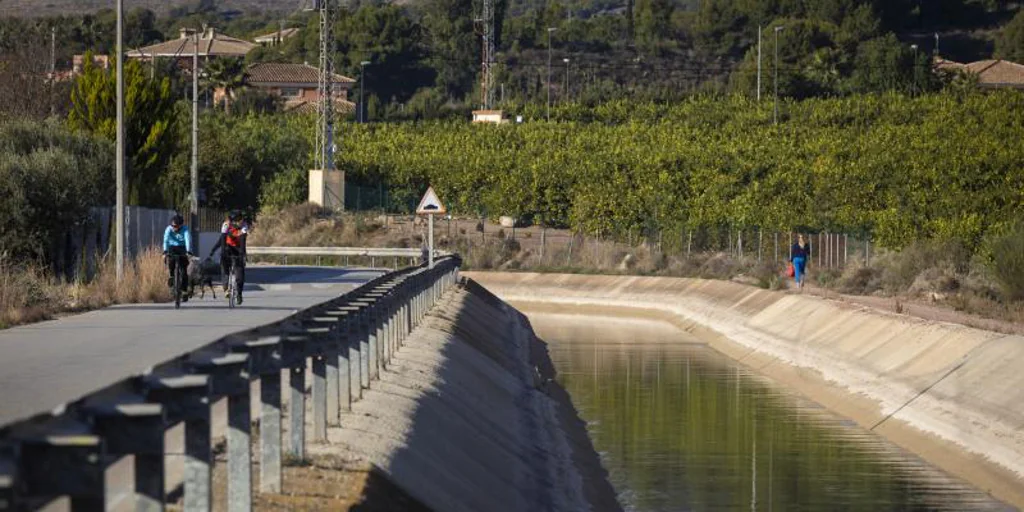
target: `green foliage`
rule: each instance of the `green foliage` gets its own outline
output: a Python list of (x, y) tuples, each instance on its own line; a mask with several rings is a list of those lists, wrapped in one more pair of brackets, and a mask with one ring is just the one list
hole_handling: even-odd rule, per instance
[[(277, 206), (289, 204), (288, 190), (294, 191), (299, 182), (293, 175), (304, 175), (312, 166), (311, 135), (313, 131), (313, 119), (308, 116), (286, 115), (266, 115), (228, 116), (213, 112), (200, 116), (199, 170), (200, 186), (206, 193), (206, 205), (222, 209), (246, 209), (256, 206), (261, 196), (269, 198)], [(160, 177), (159, 187), (167, 192), (173, 204), (184, 204), (189, 189), (190, 163), (190, 151), (181, 151), (172, 161), (166, 173)], [(189, 140), (188, 129), (183, 127), (178, 136), (181, 140)], [(273, 190), (263, 194), (265, 185), (269, 182), (274, 183)]]
[[(128, 157), (126, 176), (130, 203), (151, 206), (164, 205), (166, 197), (156, 184), (176, 149), (177, 140), (174, 136), (176, 122), (175, 103), (169, 77), (152, 79), (136, 60), (125, 64), (125, 153)], [(82, 74), (76, 78), (71, 95), (71, 110), (68, 116), (68, 124), (74, 130), (98, 135), (112, 141), (116, 140), (116, 74), (92, 64), (91, 54), (87, 54), (86, 61)]]
[(1006, 300), (1024, 300), (1024, 222), (1018, 219), (1000, 232), (994, 233), (988, 245), (991, 255), (989, 266), (990, 272), (999, 286)]
[(308, 186), (308, 173), (300, 169), (292, 168), (280, 172), (272, 176), (264, 185), (260, 194), (259, 204), (261, 214), (272, 213), (304, 202), (307, 198)]
[(521, 125), (479, 126), (460, 121), (352, 126), (345, 134), (339, 158), (350, 179), (387, 183), (395, 190), (421, 191), (431, 183), (453, 211), (464, 214), (534, 216), (540, 223), (625, 239), (626, 233), (677, 233), (681, 228), (798, 229), (870, 234), (881, 246), (899, 248), (915, 240), (937, 237), (955, 239), (972, 248), (996, 224), (1020, 212), (1024, 206), (1024, 153), (1018, 148), (1024, 125), (1024, 95), (1011, 91), (990, 94), (873, 95), (782, 104), (785, 122), (773, 128), (770, 102), (759, 104), (746, 97), (698, 97), (675, 105), (613, 101), (588, 110), (573, 104), (554, 108), (552, 124), (543, 122), (544, 110), (528, 107), (520, 111), (529, 122)]
[(997, 57), (1017, 62), (1024, 62), (1024, 10), (1022, 10), (1005, 26), (1002, 29), (996, 40), (996, 53)]
[(56, 244), (61, 243), (68, 228), (84, 221), (89, 207), (110, 204), (113, 197), (113, 147), (106, 141), (87, 136), (72, 134), (58, 124), (22, 121), (3, 123), (0, 127), (0, 213), (5, 220), (0, 233), (0, 248), (15, 260), (27, 259), (48, 261)]

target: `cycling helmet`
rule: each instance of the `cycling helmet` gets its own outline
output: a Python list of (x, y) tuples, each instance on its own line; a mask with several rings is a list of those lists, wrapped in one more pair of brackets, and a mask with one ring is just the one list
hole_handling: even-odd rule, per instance
[(241, 212), (237, 210), (232, 210), (229, 214), (229, 220), (233, 222), (241, 221), (243, 220), (243, 216)]
[(184, 220), (182, 216), (180, 214), (176, 214), (171, 218), (170, 223), (173, 226), (181, 226), (184, 224)]

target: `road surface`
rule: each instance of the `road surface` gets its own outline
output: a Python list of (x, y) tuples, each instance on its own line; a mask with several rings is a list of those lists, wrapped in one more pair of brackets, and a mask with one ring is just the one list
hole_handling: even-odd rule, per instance
[(247, 269), (247, 279), (244, 305), (232, 310), (228, 309), (221, 290), (217, 290), (218, 299), (194, 299), (175, 311), (173, 304), (146, 304), (117, 306), (56, 320), (0, 331), (0, 426), (48, 411), (169, 359), (210, 343), (227, 334), (277, 321), (299, 310), (331, 299), (378, 275), (380, 271), (307, 267), (253, 267)]

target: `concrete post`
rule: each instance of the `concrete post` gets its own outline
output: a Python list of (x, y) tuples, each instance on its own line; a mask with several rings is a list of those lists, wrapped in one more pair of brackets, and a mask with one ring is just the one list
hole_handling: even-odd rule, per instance
[[(364, 385), (369, 387), (369, 381), (378, 378), (380, 361), (379, 357), (379, 353), (381, 341), (380, 332), (380, 315), (378, 310), (373, 313), (373, 320), (368, 324), (367, 343), (368, 352), (367, 357), (367, 377)], [(374, 307), (375, 311), (380, 309), (379, 301)]]
[(164, 512), (164, 454), (160, 454), (136, 454), (134, 458), (134, 474), (136, 498), (136, 504), (135, 511), (140, 512)]
[(369, 389), (370, 349), (369, 345), (371, 329), (373, 324), (373, 306), (370, 306), (365, 312), (363, 319), (359, 340), (360, 348), (360, 387)]
[(289, 404), (290, 428), (290, 449), (289, 454), (297, 460), (303, 460), (305, 456), (305, 368), (303, 364), (299, 366), (291, 368), (289, 378), (291, 391)]
[(339, 371), (339, 344), (340, 336), (337, 332), (333, 334), (335, 342), (325, 356), (326, 369), (327, 403), (327, 421), (329, 426), (340, 426), (340, 394)]
[(264, 493), (279, 493), (282, 487), (281, 466), (281, 386), (279, 373), (260, 375), (261, 416), (260, 421), (260, 490)]
[(312, 440), (315, 442), (326, 442), (327, 414), (327, 395), (326, 362), (325, 358), (321, 356), (312, 356), (312, 371), (313, 375), (312, 392), (312, 409), (313, 431)]
[(363, 315), (365, 315), (365, 310), (360, 310), (353, 318), (348, 338), (349, 346), (350, 390), (353, 402), (362, 399), (361, 373), (362, 363), (362, 346), (361, 341), (363, 334)]
[(247, 392), (228, 396), (228, 508), (229, 512), (249, 512), (252, 508), (251, 446), (251, 407), (250, 396)]
[(183, 511), (188, 512), (209, 512), (211, 508), (211, 437), (209, 411), (204, 417), (194, 418), (185, 421), (185, 453), (184, 498)]
[(351, 338), (351, 325), (353, 318), (350, 314), (346, 319), (345, 325), (342, 328), (340, 336), (340, 342), (338, 354), (338, 362), (339, 374), (338, 378), (339, 390), (339, 408), (343, 411), (351, 411), (352, 394), (350, 358)]

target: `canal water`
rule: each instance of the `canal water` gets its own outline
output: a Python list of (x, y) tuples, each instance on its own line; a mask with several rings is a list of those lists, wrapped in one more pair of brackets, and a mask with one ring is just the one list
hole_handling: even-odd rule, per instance
[(788, 511), (935, 511), (1014, 510), (983, 492), (947, 474), (876, 435), (756, 375), (666, 322), (527, 312), (536, 332), (546, 342), (560, 381), (572, 397), (624, 509), (631, 511), (733, 511), (737, 510)]

